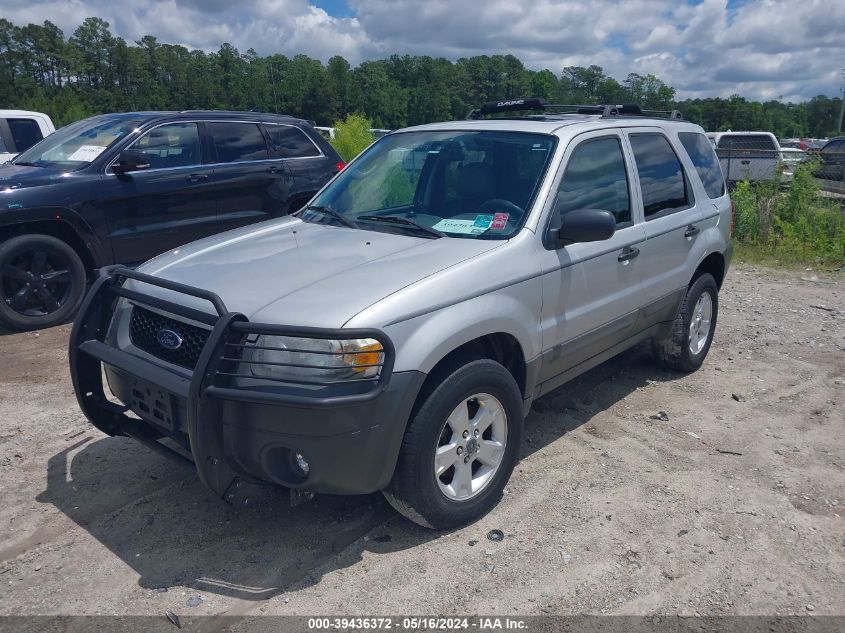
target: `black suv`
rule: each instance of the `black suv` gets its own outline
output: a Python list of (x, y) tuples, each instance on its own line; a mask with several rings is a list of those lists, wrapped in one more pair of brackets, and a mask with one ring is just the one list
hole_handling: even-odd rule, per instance
[(137, 112), (95, 116), (60, 129), (0, 168), (0, 324), (16, 329), (34, 329), (58, 324), (70, 318), (79, 306), (93, 269), (112, 263), (133, 264), (202, 237), (250, 223), (285, 215), (301, 208), (344, 164), (329, 143), (307, 122), (293, 117), (249, 112), (187, 111), (183, 112)]

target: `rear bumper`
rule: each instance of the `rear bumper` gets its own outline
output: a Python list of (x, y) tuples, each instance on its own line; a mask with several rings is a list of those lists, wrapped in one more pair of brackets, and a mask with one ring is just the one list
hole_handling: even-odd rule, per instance
[[(268, 482), (320, 493), (351, 494), (375, 492), (388, 484), (393, 472), (411, 408), (426, 376), (419, 372), (392, 373), (393, 346), (384, 333), (373, 330), (318, 330), (248, 323), (244, 316), (229, 312), (217, 297), (207, 297), (204, 293), (119, 268), (106, 270), (90, 290), (72, 330), (69, 353), (71, 374), (79, 405), (92, 423), (107, 434), (133, 437), (149, 444), (166, 435), (191, 453), (199, 478), (218, 495), (226, 499), (238, 479)], [(346, 337), (369, 337), (379, 339), (386, 353), (380, 377), (365, 384), (305, 388), (301, 385), (252, 384), (249, 388), (227, 376), (233, 372), (227, 360), (235, 341), (243, 341), (246, 333), (291, 332), (321, 338)], [(126, 277), (206, 298), (214, 305), (218, 316), (204, 315), (212, 329), (191, 378), (103, 342), (117, 298), (130, 294), (132, 301), (164, 309), (154, 298), (123, 289), (121, 283)], [(106, 400), (102, 378), (104, 372), (112, 393), (126, 406), (120, 406)], [(309, 465), (307, 476), (296, 465), (295, 454), (303, 456)], [(142, 420), (126, 414), (129, 409)], [(178, 306), (168, 306), (178, 314)]]

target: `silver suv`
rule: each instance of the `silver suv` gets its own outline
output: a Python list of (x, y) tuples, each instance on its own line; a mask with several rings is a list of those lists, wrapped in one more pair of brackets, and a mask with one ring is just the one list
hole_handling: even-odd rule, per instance
[[(648, 113), (634, 106), (546, 106), (537, 98), (486, 104), (465, 120), (409, 128), (384, 136), (346, 167), (298, 215), (224, 233), (165, 253), (137, 269), (105, 268), (87, 296), (70, 338), (70, 365), (79, 404), (92, 423), (107, 434), (133, 437), (158, 450), (167, 450), (157, 440), (167, 437), (191, 455), (200, 479), (223, 499), (234, 499), (241, 481), (274, 483), (297, 493), (362, 494), (380, 490), (397, 510), (420, 525), (441, 529), (473, 521), (496, 504), (519, 456), (524, 417), (535, 399), (638, 342), (652, 339), (657, 360), (674, 371), (691, 372), (700, 367), (711, 344), (718, 313), (718, 292), (731, 259), (731, 206), (717, 159), (703, 130), (672, 113)], [(534, 110), (534, 114), (504, 118), (515, 110)], [(104, 394), (102, 373), (117, 401)]]

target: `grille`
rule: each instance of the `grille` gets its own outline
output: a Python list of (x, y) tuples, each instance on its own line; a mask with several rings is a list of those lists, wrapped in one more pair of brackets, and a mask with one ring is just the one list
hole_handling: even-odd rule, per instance
[[(158, 358), (191, 370), (195, 368), (200, 355), (210, 332), (206, 329), (191, 325), (175, 319), (135, 306), (133, 309), (130, 324), (130, 339), (135, 346)], [(182, 344), (176, 349), (169, 349), (161, 345), (156, 338), (160, 330), (169, 330), (179, 335), (183, 340)]]

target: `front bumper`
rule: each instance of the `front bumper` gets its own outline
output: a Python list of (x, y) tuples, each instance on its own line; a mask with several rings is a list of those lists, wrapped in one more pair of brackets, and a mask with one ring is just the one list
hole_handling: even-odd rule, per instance
[[(419, 372), (392, 373), (394, 351), (390, 339), (379, 330), (331, 330), (250, 323), (243, 315), (229, 312), (217, 295), (118, 267), (105, 269), (91, 289), (74, 324), (70, 340), (69, 355), (71, 375), (79, 404), (91, 423), (107, 434), (132, 437), (160, 451), (167, 448), (156, 440), (167, 436), (190, 452), (200, 480), (221, 497), (227, 498), (238, 479), (267, 482), (314, 492), (340, 494), (370, 493), (385, 487), (391, 478), (412, 406), (426, 376)], [(245, 383), (236, 379), (238, 359), (232, 359), (233, 349), (241, 348), (246, 335), (269, 334), (323, 338), (375, 338), (384, 347), (384, 362), (378, 379), (352, 384), (304, 385)], [(106, 343), (106, 333), (119, 297), (208, 325), (211, 330), (191, 377)], [(122, 286), (126, 278), (208, 300), (218, 314), (202, 313)], [(104, 372), (112, 392), (125, 406), (117, 405), (106, 398), (102, 378)], [(309, 464), (307, 476), (295, 467), (294, 454), (303, 455)], [(131, 409), (141, 420), (126, 414)]]

